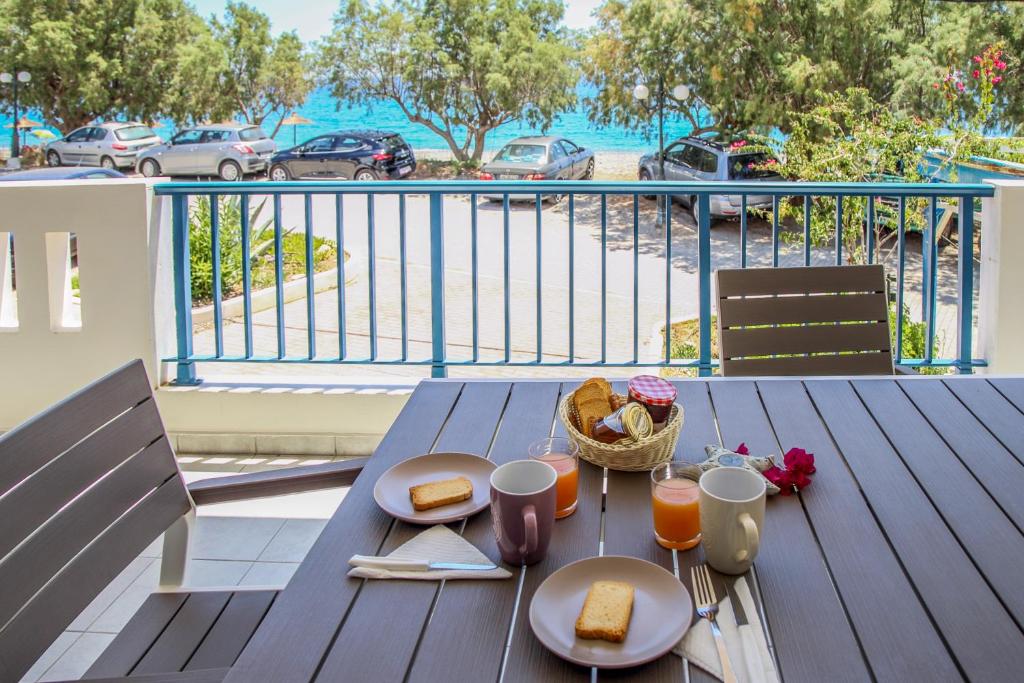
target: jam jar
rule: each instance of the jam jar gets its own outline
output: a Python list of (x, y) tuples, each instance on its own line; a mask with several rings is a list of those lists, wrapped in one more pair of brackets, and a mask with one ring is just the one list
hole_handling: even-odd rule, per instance
[(646, 409), (638, 403), (626, 403), (622, 407), (595, 423), (592, 429), (592, 438), (598, 441), (610, 444), (625, 439), (636, 441), (650, 436), (654, 430), (651, 418)]
[(628, 383), (628, 401), (639, 403), (646, 407), (657, 429), (668, 420), (677, 395), (675, 387), (669, 382), (659, 377), (648, 375), (642, 375), (632, 378)]

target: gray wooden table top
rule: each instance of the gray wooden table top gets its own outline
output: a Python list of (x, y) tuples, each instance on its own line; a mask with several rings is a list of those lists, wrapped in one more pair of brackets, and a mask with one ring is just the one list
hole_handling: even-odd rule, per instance
[[(754, 567), (780, 672), (786, 681), (1010, 680), (1024, 670), (1024, 590), (1020, 590), (1024, 550), (1024, 379), (949, 378), (768, 380), (685, 380), (677, 383), (686, 418), (675, 458), (694, 462), (702, 460), (705, 443), (747, 444), (754, 454), (780, 453), (796, 445), (816, 454), (817, 474), (802, 495), (769, 499), (764, 541)], [(228, 675), (227, 681), (507, 681), (590, 680), (592, 671), (558, 660), (533, 637), (527, 618), (531, 597), (544, 578), (569, 562), (601, 553), (635, 555), (674, 570), (673, 554), (653, 542), (647, 474), (607, 472), (581, 461), (578, 512), (556, 523), (549, 557), (506, 581), (361, 581), (345, 577), (351, 554), (385, 554), (423, 529), (391, 519), (372, 500), (376, 477), (398, 461), (426, 452), (459, 451), (482, 454), (499, 463), (524, 457), (530, 442), (563, 430), (556, 417), (557, 401), (577, 383), (437, 380), (423, 381)], [(709, 681), (710, 677), (672, 654), (637, 669), (598, 672), (598, 678)], [(487, 511), (452, 527), (488, 555), (498, 559)], [(701, 558), (699, 547), (676, 557), (680, 575)]]

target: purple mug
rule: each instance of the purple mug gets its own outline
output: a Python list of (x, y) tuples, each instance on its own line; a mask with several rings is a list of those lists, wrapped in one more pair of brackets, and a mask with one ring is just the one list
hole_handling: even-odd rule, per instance
[(498, 467), (490, 475), (490, 486), (491, 513), (496, 540), (502, 559), (512, 565), (535, 564), (545, 557), (550, 540), (555, 517), (557, 472), (550, 464), (534, 460), (511, 461)]

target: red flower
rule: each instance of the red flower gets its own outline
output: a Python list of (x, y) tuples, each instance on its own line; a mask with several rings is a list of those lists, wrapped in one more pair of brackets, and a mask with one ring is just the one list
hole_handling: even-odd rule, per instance
[(1006, 62), (1002, 61), (997, 61), (995, 65), (997, 69), (1002, 70), (1006, 70), (1007, 66)]
[(746, 443), (741, 443), (735, 450), (736, 453), (742, 455), (749, 455), (749, 450), (745, 444)]
[(980, 71), (976, 69), (972, 72), (972, 76), (975, 78), (979, 78), (980, 76)]
[(940, 88), (940, 84), (936, 82), (937, 83), (933, 83), (933, 87), (934, 89), (938, 89)]
[(982, 57), (978, 55), (976, 55), (973, 57), (973, 61), (976, 63), (980, 64), (982, 61)]
[(992, 83), (995, 84), (1001, 82), (1002, 78), (1001, 76), (993, 76), (991, 80)]
[(792, 448), (784, 456), (785, 469), (774, 466), (764, 471), (763, 475), (770, 481), (779, 487), (782, 495), (789, 495), (795, 490), (800, 491), (811, 483), (810, 475), (816, 472), (813, 455), (800, 448)]
[(957, 89), (962, 92), (965, 90), (965, 86), (962, 82), (958, 82), (957, 85)]

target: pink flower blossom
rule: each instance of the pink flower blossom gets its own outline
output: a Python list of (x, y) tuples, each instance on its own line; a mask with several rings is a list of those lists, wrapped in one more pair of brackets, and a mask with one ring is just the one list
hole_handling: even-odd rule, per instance
[(932, 84), (934, 89), (938, 89), (940, 88), (940, 84), (937, 82)]
[(736, 453), (742, 455), (749, 455), (749, 450), (744, 441), (735, 450)]
[(958, 82), (957, 85), (957, 89), (961, 92), (965, 91), (965, 86), (962, 82)]
[(993, 76), (991, 80), (992, 83), (995, 84), (1001, 82), (1002, 78), (1001, 76)]
[(977, 79), (978, 78), (980, 77), (980, 71), (976, 69), (972, 72), (972, 76)]
[(995, 65), (997, 69), (1002, 70), (1006, 70), (1007, 66), (1006, 62), (1002, 61), (997, 61)]
[(975, 63), (981, 64), (982, 60), (982, 56), (976, 55), (972, 58)]

